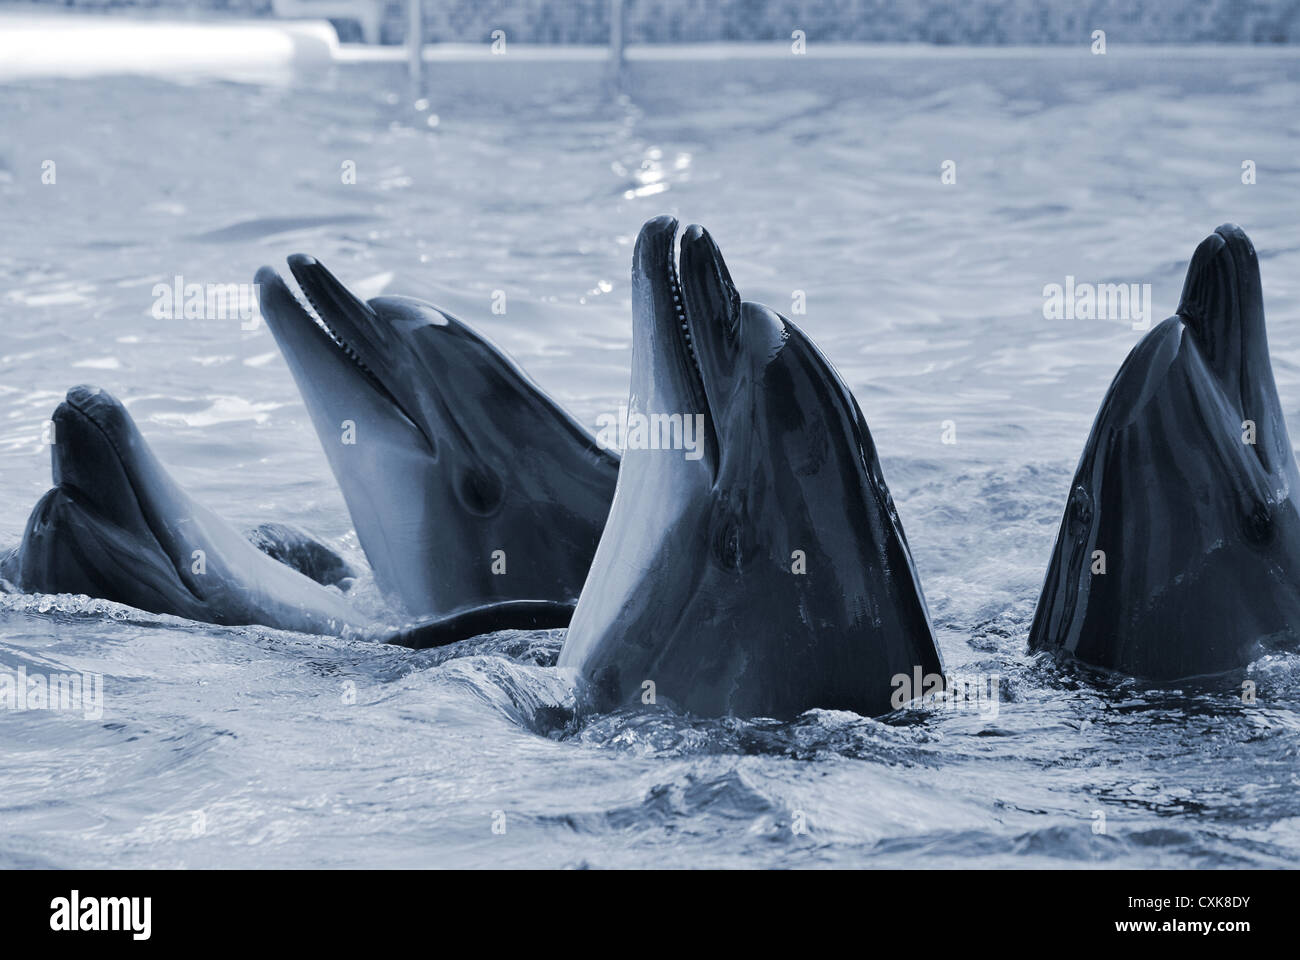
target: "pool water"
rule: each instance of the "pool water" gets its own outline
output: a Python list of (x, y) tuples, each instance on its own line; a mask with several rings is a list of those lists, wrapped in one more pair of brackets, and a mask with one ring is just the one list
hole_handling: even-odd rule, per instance
[[(104, 674), (104, 715), (42, 711), (0, 713), (0, 866), (1283, 866), (1300, 857), (1300, 657), (1278, 656), (1194, 688), (1150, 689), (1030, 657), (1024, 643), (1074, 467), (1107, 383), (1140, 334), (1125, 320), (1045, 320), (1043, 286), (1057, 282), (1150, 283), (1156, 322), (1174, 309), (1190, 252), (1221, 221), (1241, 222), (1260, 251), (1274, 370), (1291, 430), (1300, 436), (1300, 243), (1295, 235), (1300, 62), (1288, 55), (1210, 50), (1117, 55), (933, 53), (865, 60), (639, 63), (617, 97), (567, 65), (433, 65), (428, 103), (414, 103), (399, 66), (354, 64), (272, 85), (121, 78), (33, 81), (0, 89), (0, 550), (13, 545), (51, 477), (41, 427), (70, 385), (95, 382), (124, 400), (161, 459), (195, 496), (239, 525), (286, 520), (316, 531), (364, 568), (348, 516), (290, 375), (265, 325), (154, 316), (156, 283), (250, 283), (257, 267), (308, 251), (366, 296), (395, 292), (428, 299), (484, 330), (587, 426), (625, 402), (630, 352), (629, 261), (639, 224), (663, 212), (710, 227), (744, 296), (792, 315), (839, 369), (864, 408), (912, 548), (948, 669), (998, 676), (997, 712), (911, 710), (879, 720), (817, 710), (791, 722), (688, 719), (661, 712), (578, 717), (569, 680), (552, 666), (564, 633), (504, 634), (425, 653), (268, 630), (198, 625), (82, 598), (0, 594), (0, 669)], [(382, 613), (385, 602), (363, 574), (359, 602)], [(1257, 183), (1242, 184), (1242, 162), (1254, 161)]]

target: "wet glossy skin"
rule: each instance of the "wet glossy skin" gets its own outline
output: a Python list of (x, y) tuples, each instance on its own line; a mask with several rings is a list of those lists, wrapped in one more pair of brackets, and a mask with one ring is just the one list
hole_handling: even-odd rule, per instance
[[(941, 663), (915, 570), (866, 425), (854, 399), (816, 347), (793, 325), (762, 305), (740, 301), (717, 247), (700, 227), (689, 228), (681, 239), (681, 290), (672, 264), (675, 221), (663, 217), (644, 226), (633, 258), (634, 347), (630, 409), (635, 413), (706, 413), (705, 455), (692, 462), (679, 450), (626, 450), (609, 519), (558, 663), (583, 673), (598, 708), (641, 702), (646, 680), (654, 683), (655, 699), (701, 715), (792, 716), (813, 707), (846, 709), (873, 716), (890, 710), (895, 674), (941, 673)], [(794, 573), (795, 550), (806, 558), (806, 573)]]
[[(1104, 399), (1081, 458), (1030, 633), (1030, 647), (1070, 654), (1088, 663), (1153, 680), (1171, 680), (1243, 667), (1271, 646), (1295, 644), (1300, 617), (1300, 479), (1276, 391), (1266, 339), (1258, 257), (1242, 229), (1228, 223), (1202, 242), (1192, 258), (1178, 312), (1150, 332), (1127, 357)], [(1255, 444), (1243, 443), (1244, 420), (1255, 423)], [(1093, 573), (1095, 551), (1105, 552), (1106, 574)]]
[[(322, 331), (270, 267), (258, 271), (262, 308), (301, 391), (379, 585), (418, 617), (439, 617), (503, 601), (546, 601), (573, 606), (586, 576), (614, 492), (619, 458), (603, 449), (508, 358), (458, 319), (416, 299), (386, 296), (362, 303), (314, 259), (299, 255), (289, 259), (295, 278), (335, 338)], [(355, 444), (343, 443), (345, 420), (355, 425)], [(495, 552), (504, 551), (505, 574), (493, 573)]]
[(221, 624), (258, 624), (313, 633), (338, 634), (357, 627), (361, 620), (341, 596), (261, 552), (229, 524), (190, 498), (157, 461), (128, 413), (113, 396), (91, 387), (74, 387), (54, 413), (53, 488), (34, 508), (14, 564), (17, 585), (23, 590), (50, 593), (80, 593), (124, 603), (148, 611)]

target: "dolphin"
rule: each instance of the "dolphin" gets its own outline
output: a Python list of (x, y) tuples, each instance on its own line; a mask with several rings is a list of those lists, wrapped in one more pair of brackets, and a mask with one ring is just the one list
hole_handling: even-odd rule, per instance
[(1132, 349), (1106, 393), (1079, 461), (1029, 635), (1030, 648), (1070, 656), (1092, 665), (1155, 681), (1169, 681), (1239, 669), (1270, 649), (1294, 645), (1300, 623), (1300, 479), (1276, 389), (1267, 344), (1258, 256), (1243, 229), (1225, 223), (1199, 245), (1192, 257), (1176, 314), (1159, 324)]
[[(175, 482), (154, 455), (124, 406), (108, 392), (85, 385), (71, 388), (53, 415), (52, 471), (54, 487), (41, 498), (30, 516), (18, 551), (6, 559), (3, 575), (23, 591), (85, 594), (126, 604), (143, 610), (219, 624), (258, 624), (310, 633), (344, 635), (365, 623), (338, 590), (330, 589), (263, 552), (227, 522), (191, 498)], [(305, 549), (305, 537), (286, 537), (263, 529), (262, 541), (273, 548)], [(329, 549), (319, 545), (309, 552), (318, 557)]]
[(794, 324), (761, 304), (741, 301), (717, 246), (701, 226), (689, 226), (680, 239), (680, 272), (673, 257), (677, 220), (663, 216), (644, 225), (636, 243), (632, 275), (634, 330), (629, 417), (703, 416), (703, 456), (691, 460), (681, 450), (629, 448), (624, 454), (611, 512), (557, 663), (582, 676), (591, 706), (598, 710), (660, 700), (697, 715), (792, 717), (810, 708), (844, 709), (879, 716), (922, 693), (908, 690), (912, 677), (943, 675), (942, 663), (914, 564), (864, 417), (851, 393), (818, 348)]
[(122, 603), (144, 610), (224, 625), (260, 624), (285, 630), (377, 640), (415, 648), (439, 646), (503, 629), (541, 630), (567, 625), (572, 608), (541, 601), (503, 601), (409, 623), (399, 628), (374, 624), (350, 605), (341, 592), (321, 583), (347, 583), (353, 572), (337, 554), (296, 527), (266, 522), (246, 536), (182, 491), (156, 458), (124, 406), (109, 393), (91, 386), (73, 387), (53, 415), (53, 487), (37, 504), (29, 518), (21, 545), (0, 559), (0, 577), (26, 592), (85, 594)]
[(519, 602), (535, 613), (553, 604), (546, 622), (567, 621), (581, 590), (612, 500), (619, 464), (619, 456), (604, 448), (496, 347), (452, 315), (418, 299), (386, 296), (362, 302), (313, 257), (293, 255), (288, 265), (315, 316), (297, 299), (274, 268), (264, 267), (256, 273), (261, 309), (299, 387), (379, 586), (415, 616), (441, 618), (494, 604)]

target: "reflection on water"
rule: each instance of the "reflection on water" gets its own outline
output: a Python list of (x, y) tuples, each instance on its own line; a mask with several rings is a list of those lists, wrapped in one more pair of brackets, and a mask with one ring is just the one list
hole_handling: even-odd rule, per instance
[[(1000, 676), (998, 715), (905, 713), (882, 722), (815, 712), (793, 723), (693, 721), (658, 713), (582, 718), (553, 662), (560, 634), (501, 636), (450, 651), (417, 653), (256, 629), (199, 626), (77, 600), (0, 596), (0, 667), (105, 673), (105, 719), (31, 712), (0, 717), (5, 795), (0, 865), (938, 864), (1282, 865), (1300, 856), (1299, 673), (1292, 657), (1255, 663), (1258, 704), (1243, 706), (1238, 675), (1205, 689), (1153, 691), (1043, 664), (1025, 655), (1024, 640), (1071, 472), (1106, 385), (1138, 334), (1125, 321), (1044, 320), (1043, 286), (1066, 281), (1151, 284), (1157, 320), (1174, 308), (1190, 251), (1220, 221), (1243, 223), (1260, 249), (1278, 391), (1293, 427), (1300, 422), (1300, 248), (1294, 236), (1298, 71), (1291, 60), (1245, 54), (1195, 59), (908, 59), (815, 66), (672, 64), (613, 101), (555, 70), (536, 83), (489, 84), (444, 71), (428, 104), (410, 107), (397, 69), (348, 66), (319, 87), (177, 86), (145, 79), (42, 83), (0, 90), (0, 198), (6, 213), (0, 256), (0, 549), (12, 545), (50, 476), (41, 426), (70, 384), (96, 381), (123, 399), (179, 482), (238, 524), (285, 520), (318, 531), (359, 560), (350, 524), (295, 388), (267, 330), (232, 317), (158, 318), (155, 284), (248, 284), (258, 266), (308, 251), (366, 294), (420, 295), (481, 327), (590, 427), (625, 400), (630, 339), (627, 269), (638, 225), (662, 211), (710, 226), (744, 295), (796, 316), (844, 375), (865, 408), (913, 549), (949, 668)], [(1240, 182), (1244, 160), (1257, 164), (1258, 184)], [(491, 833), (494, 811), (506, 813), (507, 834)]]

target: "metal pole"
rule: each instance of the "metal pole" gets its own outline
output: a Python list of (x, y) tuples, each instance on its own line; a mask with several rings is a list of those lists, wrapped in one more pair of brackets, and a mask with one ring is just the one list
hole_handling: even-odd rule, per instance
[(625, 39), (624, 26), (624, 13), (623, 0), (610, 0), (609, 18), (610, 22), (610, 44), (608, 70), (611, 79), (617, 83), (621, 78), (623, 72)]
[(424, 92), (422, 49), (424, 32), (423, 27), (423, 11), (422, 0), (408, 0), (408, 17), (407, 40), (409, 74), (413, 94), (416, 99), (421, 98)]

